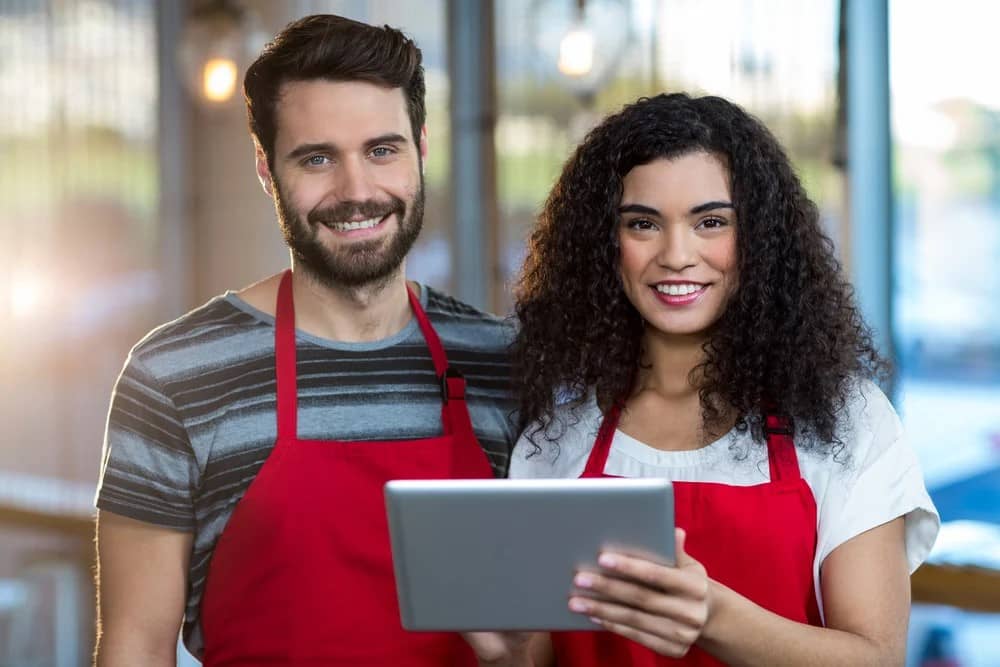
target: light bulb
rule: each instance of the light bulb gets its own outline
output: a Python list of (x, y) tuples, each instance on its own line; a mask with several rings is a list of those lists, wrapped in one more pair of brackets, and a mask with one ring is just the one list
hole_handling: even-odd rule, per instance
[(560, 42), (559, 49), (558, 67), (559, 71), (568, 76), (575, 77), (581, 77), (589, 74), (593, 67), (594, 61), (594, 38), (589, 30), (581, 28), (575, 28), (566, 33)]
[(236, 63), (232, 59), (215, 57), (208, 60), (202, 68), (202, 93), (207, 100), (216, 103), (221, 103), (230, 99), (235, 91), (238, 71)]

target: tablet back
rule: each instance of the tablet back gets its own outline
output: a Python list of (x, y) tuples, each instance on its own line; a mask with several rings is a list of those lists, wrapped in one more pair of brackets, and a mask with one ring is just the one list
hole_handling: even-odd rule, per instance
[(573, 479), (569, 480), (481, 480), (395, 481), (387, 483), (385, 492), (402, 626), (410, 630), (544, 630), (597, 629), (586, 617), (568, 611), (567, 603), (576, 569), (595, 569), (599, 550), (609, 546), (671, 564), (674, 552), (673, 496), (670, 481), (659, 479)]

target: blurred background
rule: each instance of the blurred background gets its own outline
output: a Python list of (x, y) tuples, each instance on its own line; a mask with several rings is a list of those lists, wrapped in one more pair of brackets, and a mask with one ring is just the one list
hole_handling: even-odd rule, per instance
[(257, 184), (239, 85), (243, 70), (273, 33), (302, 14), (330, 12), (406, 30), (425, 53), (429, 140), (426, 226), (409, 262), (411, 276), (488, 309), (505, 314), (531, 222), (568, 153), (597, 119), (642, 95), (678, 90), (723, 95), (761, 117), (786, 145), (854, 282), (863, 310), (898, 369), (889, 387), (945, 524), (931, 561), (915, 574), (908, 666), (1000, 665), (1000, 93), (994, 72), (1000, 59), (1000, 3), (971, 0), (568, 0), (0, 0), (0, 666), (65, 667), (88, 664), (93, 642), (93, 501), (110, 390), (130, 347), (151, 328), (227, 289), (236, 289), (288, 265), (271, 204)]

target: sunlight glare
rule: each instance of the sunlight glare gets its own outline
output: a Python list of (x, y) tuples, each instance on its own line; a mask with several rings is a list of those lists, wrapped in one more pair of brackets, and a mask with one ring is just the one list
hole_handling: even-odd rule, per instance
[(25, 318), (38, 312), (43, 304), (45, 288), (41, 281), (32, 277), (21, 276), (14, 279), (11, 284), (9, 296), (11, 315), (16, 318)]

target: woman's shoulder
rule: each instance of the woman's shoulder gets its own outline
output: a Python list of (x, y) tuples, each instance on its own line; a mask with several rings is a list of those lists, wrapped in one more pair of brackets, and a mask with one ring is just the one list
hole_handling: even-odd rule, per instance
[(887, 458), (906, 458), (911, 453), (904, 436), (901, 422), (890, 400), (878, 385), (867, 379), (853, 380), (845, 396), (833, 442), (819, 442), (808, 432), (795, 437), (803, 474), (816, 491), (829, 484), (849, 487), (879, 460)]
[(552, 419), (531, 424), (519, 438), (512, 452), (509, 473), (510, 478), (556, 478), (577, 477), (582, 471), (593, 444), (602, 419), (602, 414), (592, 394), (581, 400), (563, 402), (556, 406)]
[(813, 489), (819, 513), (818, 562), (822, 561), (833, 549), (863, 532), (901, 516), (905, 518), (905, 541), (911, 571), (927, 556), (940, 524), (937, 512), (927, 492), (918, 458), (906, 437), (900, 420), (890, 401), (878, 386), (864, 379), (853, 384), (847, 400), (839, 433), (840, 445), (832, 457), (812, 450), (800, 457), (803, 475)]
[(891, 450), (905, 447), (901, 422), (890, 400), (878, 385), (866, 377), (853, 381), (848, 389), (838, 428), (833, 459), (847, 464), (847, 468), (855, 471), (869, 467), (872, 461), (881, 457)]
[(877, 422), (887, 418), (896, 419), (896, 413), (889, 399), (878, 385), (869, 378), (860, 378), (853, 380), (847, 392), (846, 403), (847, 414), (853, 419), (866, 423)]

